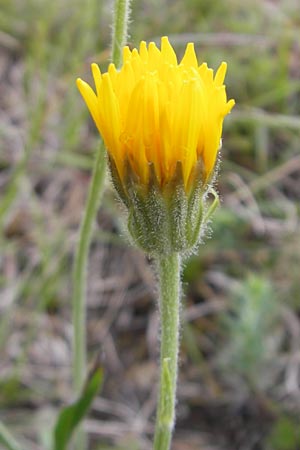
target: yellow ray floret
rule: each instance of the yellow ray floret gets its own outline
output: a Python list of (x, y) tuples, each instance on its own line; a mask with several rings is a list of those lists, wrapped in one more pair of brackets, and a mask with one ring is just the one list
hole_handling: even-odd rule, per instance
[(123, 53), (123, 66), (118, 72), (112, 63), (107, 72), (102, 75), (97, 64), (92, 64), (92, 70), (96, 92), (85, 82), (78, 78), (77, 85), (104, 140), (108, 153), (114, 161), (122, 181), (127, 166), (124, 161), (129, 160), (132, 169), (142, 184), (147, 184), (149, 179), (149, 164), (153, 164), (158, 181), (162, 186), (172, 178), (178, 161), (182, 164), (184, 183), (187, 187), (192, 170), (199, 159), (203, 161), (206, 180), (214, 168), (221, 138), (223, 120), (235, 104), (234, 100), (227, 100), (224, 82), (227, 65), (223, 61), (214, 78), (212, 70), (204, 63), (199, 66), (193, 44), (188, 44), (182, 60), (178, 63), (176, 55), (167, 37), (162, 37), (160, 50), (152, 41), (148, 46), (142, 41), (138, 50), (125, 47)]

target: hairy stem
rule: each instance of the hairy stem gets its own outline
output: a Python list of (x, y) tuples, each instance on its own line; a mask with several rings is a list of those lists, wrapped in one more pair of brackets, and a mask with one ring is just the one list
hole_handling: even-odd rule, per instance
[(159, 396), (154, 441), (154, 450), (169, 450), (175, 421), (176, 386), (177, 382), (178, 359), (180, 315), (180, 297), (181, 293), (180, 282), (180, 257), (178, 253), (158, 257), (158, 268), (160, 291), (159, 305), (161, 325), (161, 348), (160, 361), (161, 367)]
[(122, 59), (122, 49), (126, 42), (127, 37), (128, 27), (130, 8), (130, 0), (115, 0), (114, 13), (113, 31), (112, 48), (112, 61), (118, 69), (120, 67)]

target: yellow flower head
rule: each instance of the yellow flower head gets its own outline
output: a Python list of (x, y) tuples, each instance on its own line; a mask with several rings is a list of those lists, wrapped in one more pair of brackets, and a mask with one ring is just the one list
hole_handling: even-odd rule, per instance
[(160, 50), (152, 41), (148, 46), (142, 41), (139, 50), (125, 47), (123, 53), (123, 67), (118, 71), (111, 63), (107, 73), (101, 74), (98, 65), (92, 63), (92, 71), (97, 93), (85, 82), (78, 78), (77, 85), (102, 136), (109, 155), (113, 160), (121, 181), (125, 178), (128, 164), (141, 184), (146, 186), (149, 181), (150, 166), (154, 167), (155, 174), (159, 185), (163, 188), (174, 176), (177, 162), (181, 163), (184, 186), (188, 191), (189, 180), (196, 164), (201, 158), (204, 172), (204, 183), (208, 181), (214, 168), (221, 138), (223, 120), (233, 107), (234, 100), (227, 101), (225, 87), (223, 83), (227, 66), (223, 61), (215, 75), (205, 62), (199, 66), (193, 44), (188, 43), (183, 59), (178, 63), (176, 55), (167, 37), (162, 37)]

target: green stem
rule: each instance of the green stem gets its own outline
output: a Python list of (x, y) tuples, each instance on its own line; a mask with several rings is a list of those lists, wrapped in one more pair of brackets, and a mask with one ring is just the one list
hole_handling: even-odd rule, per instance
[[(92, 235), (92, 230), (104, 185), (106, 169), (106, 162), (104, 146), (102, 143), (98, 151), (93, 169), (93, 173), (88, 196), (82, 221), (75, 256), (74, 266), (73, 291), (73, 366), (74, 387), (75, 393), (79, 397), (84, 384), (87, 364), (86, 349), (86, 304), (85, 299), (88, 256)], [(127, 37), (127, 27), (129, 15), (129, 0), (115, 0), (112, 52), (112, 61), (118, 69), (120, 67), (122, 58), (121, 50)], [(86, 448), (85, 437), (83, 433), (79, 430), (75, 446), (79, 450)]]
[[(87, 200), (79, 234), (79, 238), (75, 254), (73, 274), (73, 374), (74, 390), (77, 397), (80, 396), (85, 380), (87, 364), (86, 347), (86, 303), (85, 299), (87, 272), (88, 255), (92, 236), (92, 231), (104, 186), (106, 169), (106, 159), (104, 146), (102, 142), (97, 152), (95, 161)], [(85, 450), (87, 447), (87, 438), (80, 426), (77, 433), (74, 447), (78, 450)]]
[(154, 450), (169, 450), (175, 421), (176, 384), (177, 380), (178, 361), (180, 314), (180, 297), (181, 293), (180, 282), (180, 257), (178, 253), (158, 257), (158, 268), (160, 291), (159, 307), (160, 311), (161, 327), (161, 349), (160, 360), (161, 368), (159, 396), (154, 441)]
[(104, 145), (101, 143), (98, 149), (95, 162), (85, 210), (82, 221), (75, 256), (73, 277), (73, 325), (74, 329), (73, 342), (74, 354), (73, 352), (74, 387), (76, 394), (80, 394), (85, 380), (86, 368), (86, 311), (85, 298), (87, 271), (88, 253), (90, 245), (93, 225), (99, 205), (104, 185), (106, 168), (106, 161)]
[(127, 37), (127, 32), (129, 19), (130, 7), (130, 0), (115, 0), (114, 13), (113, 33), (112, 46), (112, 61), (118, 69), (120, 67), (122, 60), (122, 49), (125, 44)]
[[(106, 169), (106, 164), (104, 146), (100, 145), (93, 170), (89, 193), (81, 226), (74, 264), (73, 295), (74, 353), (74, 383), (75, 393), (79, 396), (85, 379), (86, 363), (86, 307), (85, 303), (86, 279), (88, 255), (92, 233), (92, 228), (96, 215), (103, 189)], [(116, 0), (115, 4), (114, 21), (113, 48), (113, 53), (112, 58), (115, 65), (119, 67), (121, 63), (121, 47), (125, 42), (127, 34), (127, 26), (129, 10), (129, 0)]]

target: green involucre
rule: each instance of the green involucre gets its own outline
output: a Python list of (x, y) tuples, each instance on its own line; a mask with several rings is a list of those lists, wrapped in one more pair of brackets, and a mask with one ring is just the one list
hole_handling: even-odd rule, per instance
[[(129, 162), (125, 162), (125, 179), (121, 180), (113, 160), (110, 158), (110, 165), (112, 180), (117, 192), (127, 211), (128, 229), (134, 243), (148, 254), (157, 255), (167, 255), (174, 252), (188, 254), (196, 248), (200, 241), (211, 211), (206, 202), (207, 195), (211, 190), (210, 185), (203, 182), (203, 166), (199, 163), (196, 167), (188, 191), (184, 187), (182, 168), (182, 164), (178, 162), (175, 174), (172, 180), (161, 188), (156, 178), (153, 165), (150, 165), (150, 179), (148, 185), (142, 185), (130, 167)], [(217, 202), (214, 202), (214, 209)], [(218, 196), (214, 193), (215, 198)]]

